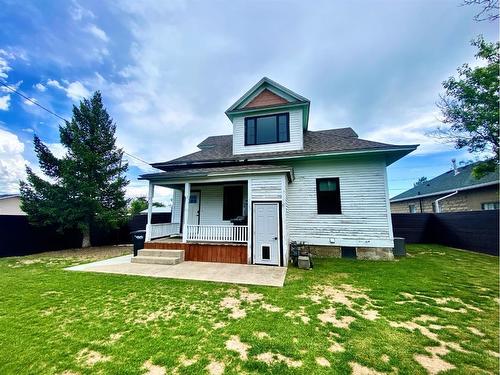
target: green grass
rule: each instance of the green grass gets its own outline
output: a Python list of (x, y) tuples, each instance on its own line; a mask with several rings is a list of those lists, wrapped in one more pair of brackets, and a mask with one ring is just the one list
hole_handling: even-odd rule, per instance
[[(306, 271), (289, 268), (284, 288), (246, 287), (226, 284), (63, 271), (64, 267), (84, 261), (76, 256), (36, 256), (0, 259), (0, 374), (67, 373), (94, 373), (141, 374), (147, 371), (144, 364), (148, 361), (167, 373), (190, 374), (207, 373), (206, 367), (213, 362), (224, 363), (226, 374), (247, 373), (329, 373), (350, 374), (355, 363), (381, 373), (424, 374), (428, 372), (415, 360), (415, 355), (425, 355), (453, 366), (449, 374), (498, 373), (499, 317), (498, 287), (499, 275), (498, 258), (456, 250), (436, 245), (409, 245), (410, 256), (393, 262), (360, 261), (343, 259), (316, 259), (314, 271)], [(232, 338), (246, 345), (246, 353), (227, 349), (226, 344)], [(427, 350), (440, 345), (446, 347), (447, 353), (432, 357)], [(261, 354), (270, 352), (283, 356), (268, 365)], [(91, 365), (84, 355), (91, 350), (102, 358)], [(352, 321), (348, 328), (340, 328), (331, 323), (344, 318)], [(231, 302), (238, 313), (244, 312), (244, 318), (229, 318)], [(318, 366), (317, 357), (325, 358), (331, 367)], [(328, 350), (334, 343), (344, 351), (332, 352)], [(287, 365), (286, 359), (297, 362), (295, 367)], [(414, 320), (423, 315), (432, 320)], [(396, 324), (410, 324), (413, 330)], [(471, 327), (484, 336), (471, 332)]]

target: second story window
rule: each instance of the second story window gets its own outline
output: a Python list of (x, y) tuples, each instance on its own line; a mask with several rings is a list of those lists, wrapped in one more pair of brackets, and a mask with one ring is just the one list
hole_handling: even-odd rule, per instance
[(288, 112), (283, 114), (279, 114), (245, 118), (245, 145), (254, 145), (289, 142), (290, 133), (289, 130), (289, 116)]

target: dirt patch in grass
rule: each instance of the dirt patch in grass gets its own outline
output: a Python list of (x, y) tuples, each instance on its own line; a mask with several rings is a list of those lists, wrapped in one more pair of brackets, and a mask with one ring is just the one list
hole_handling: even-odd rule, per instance
[[(421, 293), (411, 294), (412, 293), (400, 292), (401, 295), (406, 298), (406, 300), (400, 301), (396, 301), (395, 304), (400, 304), (413, 303), (436, 307), (441, 310), (446, 312), (455, 313), (461, 313), (465, 314), (470, 310), (477, 312), (482, 312), (483, 310), (477, 307), (470, 304), (466, 303), (461, 299), (456, 297), (433, 297), (425, 295)], [(458, 308), (449, 306), (443, 306), (451, 304), (460, 305)]]
[(358, 363), (354, 362), (349, 362), (349, 364), (352, 370), (352, 375), (382, 375), (384, 374), (375, 370), (364, 366)]
[(142, 375), (166, 375), (166, 370), (164, 367), (152, 364), (152, 362), (148, 360), (143, 364), (143, 368), (146, 372)]
[[(305, 312), (305, 308), (304, 306), (300, 306), (299, 311), (290, 311), (285, 314), (286, 317), (293, 318), (299, 318), (302, 322), (304, 324), (309, 324), (309, 323), (311, 319), (307, 313)], [(299, 324), (299, 322), (294, 321), (293, 323), (295, 324)]]
[(257, 360), (265, 363), (268, 365), (272, 365), (275, 363), (280, 362), (285, 363), (288, 367), (297, 368), (302, 366), (302, 361), (298, 360), (294, 360), (279, 353), (266, 352), (258, 355), (256, 356)]
[(87, 349), (82, 349), (77, 355), (77, 361), (83, 365), (89, 367), (93, 367), (96, 363), (101, 362), (109, 361), (110, 357), (102, 355), (102, 354), (96, 351), (91, 350)]
[(251, 347), (251, 346), (242, 342), (241, 341), (239, 337), (239, 336), (232, 335), (230, 339), (226, 341), (226, 349), (237, 352), (239, 355), (241, 360), (245, 360), (245, 362), (248, 358), (248, 351)]
[(179, 359), (180, 364), (184, 367), (188, 367), (194, 364), (198, 361), (198, 356), (195, 356), (191, 358), (187, 358), (184, 354), (180, 356)]
[(333, 342), (328, 349), (328, 351), (333, 352), (331, 353), (344, 352), (345, 350), (345, 348), (340, 344), (336, 342)]
[(242, 302), (238, 299), (234, 297), (226, 297), (220, 302), (220, 306), (226, 309), (232, 310), (229, 316), (232, 319), (240, 319), (246, 317), (246, 311), (240, 307), (241, 303)]
[(222, 375), (224, 372), (225, 367), (224, 363), (215, 361), (212, 361), (207, 365), (205, 369), (207, 370), (210, 375)]
[(77, 248), (54, 251), (45, 252), (37, 254), (33, 256), (44, 258), (43, 257), (81, 258), (104, 259), (124, 255), (131, 254), (133, 247), (130, 245), (117, 245), (115, 246), (101, 246), (85, 248)]
[(415, 361), (419, 363), (423, 367), (425, 368), (430, 375), (438, 374), (438, 373), (456, 368), (454, 365), (444, 360), (436, 355), (429, 356), (425, 355), (419, 355), (414, 356)]
[(315, 360), (318, 365), (324, 367), (329, 367), (331, 366), (329, 361), (326, 358), (322, 357), (316, 357)]
[(262, 339), (270, 338), (269, 334), (265, 332), (254, 332), (254, 334), (257, 338)]
[(355, 319), (354, 317), (350, 316), (343, 316), (339, 318), (336, 317), (337, 313), (336, 308), (328, 308), (321, 313), (317, 316), (320, 321), (324, 323), (330, 323), (339, 328), (348, 329), (350, 325)]

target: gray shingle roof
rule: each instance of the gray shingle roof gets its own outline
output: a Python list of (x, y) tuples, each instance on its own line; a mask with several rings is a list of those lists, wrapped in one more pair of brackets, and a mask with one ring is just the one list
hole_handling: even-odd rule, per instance
[(263, 159), (276, 157), (310, 155), (339, 152), (398, 148), (405, 147), (416, 149), (416, 145), (403, 146), (399, 146), (366, 140), (359, 138), (352, 128), (342, 128), (317, 131), (304, 131), (304, 146), (303, 150), (260, 153), (240, 155), (233, 155), (232, 146), (232, 135), (211, 136), (206, 139), (197, 146), (202, 150), (165, 162), (151, 164), (155, 167), (164, 168), (180, 165), (203, 162), (226, 161), (238, 161), (242, 159), (256, 158)]
[(392, 198), (391, 202), (396, 201), (412, 199), (424, 196), (436, 195), (452, 191), (473, 187), (477, 185), (481, 185), (491, 183), (498, 183), (499, 179), (498, 170), (487, 175), (477, 180), (472, 174), (472, 170), (477, 163), (473, 163), (463, 167), (458, 168), (459, 173), (455, 175), (453, 170), (444, 173), (430, 180), (425, 183), (412, 188)]

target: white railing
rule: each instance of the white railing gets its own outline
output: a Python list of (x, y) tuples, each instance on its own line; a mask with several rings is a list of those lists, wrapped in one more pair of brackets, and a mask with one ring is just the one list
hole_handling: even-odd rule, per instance
[(246, 243), (248, 239), (248, 226), (240, 225), (187, 225), (187, 235), (186, 237), (187, 241), (200, 241), (223, 242), (239, 242)]
[(151, 227), (151, 239), (155, 238), (162, 237), (174, 234), (179, 234), (180, 232), (180, 224), (178, 223), (160, 223), (158, 224), (152, 224)]

